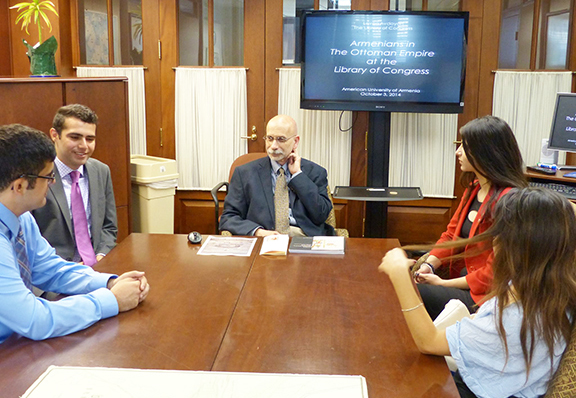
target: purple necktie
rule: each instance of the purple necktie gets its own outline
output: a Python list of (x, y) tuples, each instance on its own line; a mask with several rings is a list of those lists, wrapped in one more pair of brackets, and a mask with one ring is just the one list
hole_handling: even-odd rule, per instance
[(80, 188), (78, 182), (80, 175), (79, 171), (72, 171), (70, 174), (72, 182), (71, 189), (71, 204), (72, 214), (76, 244), (77, 249), (85, 265), (92, 266), (96, 263), (96, 257), (92, 245), (88, 229), (87, 219)]

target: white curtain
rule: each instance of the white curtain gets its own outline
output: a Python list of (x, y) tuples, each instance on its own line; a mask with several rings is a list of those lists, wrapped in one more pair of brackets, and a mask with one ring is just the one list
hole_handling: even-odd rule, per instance
[(453, 197), (454, 193), (455, 165), (455, 153), (456, 147), (453, 143), (457, 136), (457, 128), (458, 116), (454, 114), (428, 114), (392, 113), (391, 120), (390, 159), (389, 186), (400, 187), (420, 187), (424, 196), (429, 197)]
[(317, 111), (300, 109), (300, 68), (280, 68), (279, 73), (279, 90), (278, 113), (289, 115), (295, 119), (301, 139), (298, 149), (301, 156), (322, 166), (327, 170), (329, 183), (331, 190), (336, 186), (348, 186), (350, 182), (351, 133), (351, 112), (329, 111)]
[[(392, 119), (390, 170), (389, 186), (420, 186), (425, 196), (452, 197), (454, 185), (455, 149), (453, 142), (456, 138), (457, 128), (457, 115), (402, 114), (394, 113)], [(351, 145), (351, 131), (340, 132), (338, 120), (342, 112), (301, 110), (299, 106), (300, 92), (300, 68), (282, 68), (279, 72), (279, 112), (292, 116), (297, 122), (302, 141), (300, 151), (303, 156), (314, 161), (327, 169), (331, 186), (349, 185), (350, 177)], [(349, 129), (352, 124), (351, 112), (343, 112), (341, 124), (343, 130)]]
[[(146, 118), (145, 95), (144, 67), (77, 67), (77, 77), (107, 77), (124, 76), (128, 78), (129, 121), (130, 131), (130, 153), (135, 154), (146, 155)], [(105, 115), (98, 115), (104, 118)]]
[(247, 142), (239, 137), (247, 135), (247, 115), (246, 72), (245, 68), (176, 68), (176, 99), (175, 108), (176, 158), (180, 175), (178, 189), (197, 189), (210, 190), (219, 182), (228, 180), (229, 169), (234, 160), (241, 155), (247, 153)]
[[(514, 132), (521, 150), (524, 161), (528, 166), (539, 162), (541, 149), (542, 139), (549, 137), (557, 92), (571, 92), (572, 72), (531, 72), (497, 71), (495, 77), (492, 114), (505, 120), (511, 127)], [(559, 163), (564, 163), (565, 152), (560, 152)]]

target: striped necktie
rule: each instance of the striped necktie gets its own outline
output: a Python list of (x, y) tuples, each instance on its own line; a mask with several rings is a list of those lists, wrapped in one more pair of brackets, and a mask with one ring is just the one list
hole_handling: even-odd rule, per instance
[(278, 175), (276, 180), (274, 201), (275, 207), (275, 230), (281, 234), (289, 234), (290, 229), (289, 218), (289, 196), (288, 187), (287, 187), (284, 169), (281, 167), (278, 172)]
[(21, 277), (26, 287), (32, 291), (31, 274), (27, 255), (26, 251), (26, 247), (23, 233), (21, 227), (20, 227), (16, 238), (14, 246), (19, 267)]

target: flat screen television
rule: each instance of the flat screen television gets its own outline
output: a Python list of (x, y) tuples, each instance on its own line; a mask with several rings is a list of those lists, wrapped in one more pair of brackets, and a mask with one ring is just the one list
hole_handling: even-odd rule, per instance
[(301, 108), (323, 110), (381, 111), (432, 113), (461, 113), (463, 108), (468, 22), (468, 12), (431, 12), (304, 10), (301, 16)]
[(576, 93), (558, 93), (557, 95), (554, 113), (548, 147), (553, 149), (576, 152)]

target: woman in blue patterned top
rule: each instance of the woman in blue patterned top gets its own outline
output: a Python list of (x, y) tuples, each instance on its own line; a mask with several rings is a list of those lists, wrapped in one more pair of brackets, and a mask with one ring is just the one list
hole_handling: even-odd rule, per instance
[(494, 246), (494, 277), (492, 288), (473, 319), (466, 318), (444, 330), (436, 328), (415, 291), (409, 272), (414, 260), (409, 260), (402, 249), (395, 249), (388, 252), (379, 267), (392, 281), (408, 325), (416, 344), (422, 353), (437, 355), (451, 355), (456, 361), (458, 372), (454, 375), (461, 397), (537, 397), (545, 394), (549, 383), (557, 368), (573, 329), (576, 316), (576, 219), (571, 205), (562, 195), (546, 190), (526, 188), (513, 190), (496, 204), (494, 214), (494, 225), (484, 233), (470, 239), (447, 243), (441, 247), (463, 246), (472, 242)]

